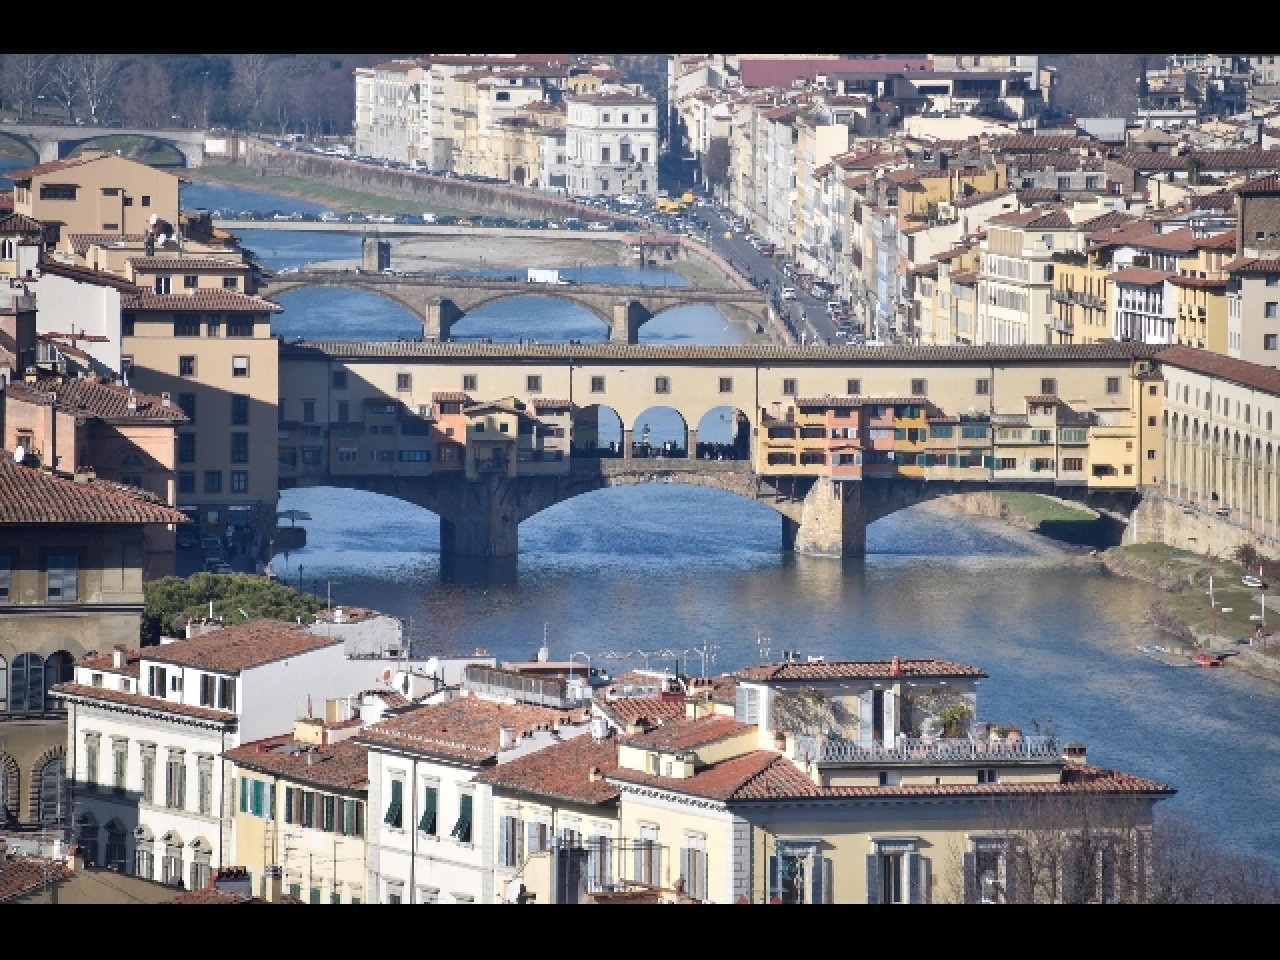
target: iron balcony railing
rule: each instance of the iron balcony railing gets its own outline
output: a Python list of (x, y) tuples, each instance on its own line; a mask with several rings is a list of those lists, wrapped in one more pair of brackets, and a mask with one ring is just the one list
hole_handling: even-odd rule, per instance
[(797, 737), (797, 754), (820, 763), (917, 764), (998, 761), (1053, 761), (1062, 759), (1062, 745), (1056, 736), (1027, 736), (1017, 740), (992, 741), (973, 738), (949, 738), (931, 739), (900, 736), (893, 746), (869, 745), (850, 740), (827, 740), (823, 742), (814, 737)]

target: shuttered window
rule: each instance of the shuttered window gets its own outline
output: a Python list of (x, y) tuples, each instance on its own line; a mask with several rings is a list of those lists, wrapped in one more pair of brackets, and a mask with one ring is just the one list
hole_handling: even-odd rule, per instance
[(285, 787), (285, 804), (284, 819), (286, 824), (294, 824), (296, 820), (294, 809), (295, 800), (297, 792), (293, 787)]
[(114, 739), (112, 743), (113, 755), (113, 769), (112, 784), (117, 793), (121, 793), (126, 789), (128, 758), (128, 741), (124, 739)]
[(527, 852), (531, 854), (545, 850), (548, 844), (548, 825), (540, 822), (530, 822), (527, 826)]
[(91, 790), (95, 789), (99, 780), (100, 734), (91, 733), (85, 735), (85, 774), (87, 787)]
[(438, 788), (429, 785), (424, 791), (424, 797), (423, 812), (418, 825), (419, 830), (429, 835), (436, 835), (437, 828)]
[(169, 750), (166, 767), (166, 786), (165, 805), (170, 808), (177, 809), (185, 809), (185, 790), (186, 786), (185, 767), (185, 752), (178, 750)]
[(522, 842), (523, 834), (523, 825), (521, 820), (513, 816), (505, 816), (500, 818), (499, 827), (499, 838), (498, 861), (501, 866), (509, 868), (515, 868), (519, 866), (523, 858)]
[[(11, 602), (12, 563), (11, 557), (0, 553), (0, 603), (7, 603)], [(0, 693), (0, 698), (4, 695)]]
[(451, 836), (463, 843), (470, 843), (472, 839), (472, 819), (473, 797), (469, 794), (462, 794), (459, 799), (459, 814), (458, 819), (451, 831)]
[(213, 757), (205, 755), (197, 757), (197, 812), (208, 816), (212, 811)]
[(263, 817), (265, 809), (265, 791), (266, 785), (262, 780), (252, 779), (251, 807), (250, 812), (254, 817)]
[(322, 825), (322, 829), (328, 832), (335, 832), (337, 828), (336, 815), (336, 800), (338, 799), (331, 795), (323, 795), (322, 812), (323, 810)]
[(391, 780), (391, 799), (384, 817), (384, 822), (389, 826), (399, 829), (403, 827), (403, 780)]
[(681, 874), (685, 879), (685, 891), (692, 898), (702, 900), (707, 898), (707, 855), (705, 850), (685, 846), (681, 851)]
[(78, 555), (70, 553), (49, 555), (46, 564), (46, 597), (49, 602), (75, 602), (78, 598)]
[(304, 791), (302, 795), (302, 809), (301, 826), (313, 829), (316, 825), (316, 793), (312, 791)]

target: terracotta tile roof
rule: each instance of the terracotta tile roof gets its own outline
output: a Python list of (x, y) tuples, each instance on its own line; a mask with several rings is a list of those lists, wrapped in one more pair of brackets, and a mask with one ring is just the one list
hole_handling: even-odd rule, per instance
[[(220, 889), (212, 886), (182, 893), (169, 902), (170, 905), (210, 905), (269, 904), (270, 902), (260, 897), (246, 893)], [(302, 900), (286, 894), (277, 903), (294, 905), (303, 903)]]
[(1280, 370), (1184, 346), (1169, 346), (1156, 355), (1160, 365), (1184, 369), (1230, 381), (1237, 384), (1280, 396)]
[(1048, 404), (1057, 405), (1062, 402), (1057, 396), (1040, 394), (1042, 395), (1028, 395), (1024, 398), (1027, 402), (1037, 404)]
[(597, 701), (596, 706), (603, 713), (619, 728), (623, 730), (633, 727), (649, 728), (662, 721), (667, 721), (684, 718), (686, 709), (683, 698), (664, 699), (658, 695), (645, 697), (625, 697), (614, 700)]
[(1132, 245), (1147, 249), (1178, 253), (1189, 253), (1196, 247), (1196, 239), (1190, 227), (1186, 227), (1162, 234), (1154, 233), (1132, 241)]
[(254, 770), (292, 781), (347, 791), (368, 789), (368, 748), (351, 740), (343, 740), (329, 746), (309, 748), (296, 742), (290, 734), (249, 743), (225, 752), (224, 756), (243, 768)]
[(10, 859), (0, 858), (0, 904), (41, 889), (46, 881), (69, 881), (75, 873), (61, 862), (36, 857), (20, 856)]
[[(608, 803), (617, 797), (619, 789), (599, 775), (610, 775), (617, 767), (617, 742), (612, 738), (596, 741), (589, 735), (579, 735), (571, 739), (497, 765), (474, 778), (498, 788), (573, 802), (596, 804)], [(592, 771), (597, 771), (596, 779), (592, 779)]]
[(1056, 190), (1049, 188), (1024, 188), (1016, 190), (1019, 203), (1028, 204), (1057, 201), (1061, 199), (1060, 194)]
[[(11, 213), (0, 218), (0, 234), (16, 234), (32, 236), (43, 236), (45, 225), (40, 221), (20, 213)], [(9, 191), (10, 201), (13, 193)], [(9, 209), (13, 209), (11, 203)]]
[(771, 344), (711, 346), (629, 345), (612, 342), (577, 344), (531, 344), (501, 343), (486, 344), (450, 341), (312, 341), (300, 343), (281, 343), (280, 356), (297, 359), (442, 358), (507, 360), (512, 358), (623, 361), (654, 360), (721, 360), (737, 362), (768, 361), (810, 363), (819, 358), (872, 364), (910, 361), (924, 364), (949, 361), (974, 362), (1030, 360), (1116, 360), (1148, 357), (1154, 354), (1155, 346), (1131, 342), (1101, 342), (1089, 344), (998, 346), (928, 346), (872, 348), (848, 346), (791, 347)]
[(52, 523), (56, 524), (155, 523), (188, 523), (190, 518), (176, 510), (130, 492), (133, 488), (117, 484), (107, 486), (97, 481), (83, 483), (15, 463), (11, 453), (0, 450), (0, 524)]
[(1248, 181), (1236, 188), (1235, 192), (1242, 196), (1259, 195), (1280, 192), (1280, 174), (1274, 173)]
[(1074, 226), (1065, 212), (1060, 209), (1034, 208), (1030, 210), (1014, 212), (998, 215), (989, 220), (990, 225), (1051, 229), (1070, 228)]
[(1214, 210), (1225, 211), (1234, 209), (1235, 201), (1235, 191), (1223, 190), (1189, 198), (1189, 205), (1192, 210)]
[[(779, 795), (790, 797), (820, 796), (822, 791), (800, 772), (791, 761), (776, 752), (759, 750), (750, 752), (706, 767), (687, 778), (670, 778), (621, 767), (609, 776), (615, 782), (660, 788), (676, 793), (726, 802), (733, 800), (739, 791), (763, 776), (763, 782), (755, 789), (779, 789)], [(800, 781), (808, 784), (807, 790)]]
[(313, 633), (301, 625), (269, 619), (257, 619), (209, 632), (201, 636), (146, 649), (142, 657), (147, 660), (226, 673), (237, 673), (253, 667), (286, 659), (335, 645), (342, 646), (342, 639)]
[(1043, 135), (1020, 135), (1005, 135), (990, 137), (988, 141), (990, 149), (994, 152), (1019, 153), (1052, 152), (1067, 150), (1077, 150), (1082, 147), (1090, 146), (1092, 142), (1089, 138), (1057, 134)]
[(1116, 162), (1132, 170), (1159, 171), (1185, 170), (1193, 157), (1200, 162), (1202, 171), (1280, 170), (1280, 150), (1253, 150), (1202, 150), (1183, 155), (1154, 152), (1132, 152), (1120, 154)]
[(81, 233), (77, 234), (69, 234), (67, 239), (76, 255), (82, 257), (86, 254), (91, 246), (113, 246), (120, 243), (142, 245), (145, 239), (143, 234), (114, 234), (92, 233)]
[(95, 152), (87, 152), (77, 156), (46, 162), (18, 170), (12, 171), (6, 176), (16, 183), (21, 180), (27, 180), (47, 174), (69, 169), (103, 158), (106, 154)]
[[(45, 405), (55, 403), (62, 409), (79, 414), (109, 420), (161, 420), (179, 422), (188, 419), (182, 409), (175, 404), (165, 405), (161, 397), (112, 383), (89, 378), (62, 378), (46, 376), (37, 379), (35, 384), (17, 381), (10, 385), (8, 393), (13, 399)], [(135, 401), (135, 409), (128, 409), (131, 395)]]
[(158, 270), (213, 271), (224, 272), (231, 271), (246, 272), (250, 270), (249, 266), (241, 262), (209, 257), (142, 257), (129, 258), (129, 262), (135, 270), (153, 271)]
[(118, 690), (75, 683), (62, 683), (51, 686), (51, 692), (58, 697), (80, 701), (96, 701), (149, 710), (156, 712), (217, 722), (227, 726), (235, 726), (238, 722), (237, 716), (229, 711), (178, 703), (138, 693), (128, 693)]
[(1117, 210), (1112, 210), (1085, 221), (1080, 222), (1077, 226), (1081, 231), (1089, 232), (1120, 227), (1136, 220), (1137, 218), (1125, 212)]
[(571, 714), (565, 711), (524, 704), (507, 704), (467, 697), (419, 708), (366, 728), (355, 739), (372, 747), (384, 746), (450, 758), (481, 765), (491, 763), (497, 758), (500, 747), (500, 730), (505, 727), (514, 730), (517, 739), (538, 730), (553, 730)]
[(957, 271), (950, 274), (950, 279), (953, 284), (959, 284), (964, 285), (976, 283), (978, 279), (979, 275), (977, 271)]
[(963, 256), (971, 251), (971, 247), (965, 246), (956, 248), (937, 254), (933, 255), (931, 259), (941, 262), (945, 262)]
[(1124, 283), (1145, 286), (1154, 286), (1176, 277), (1174, 273), (1142, 267), (1127, 267), (1120, 270), (1110, 273), (1106, 279), (1118, 283)]
[(606, 104), (628, 104), (651, 105), (657, 102), (646, 94), (635, 94), (624, 91), (607, 91), (605, 92), (574, 94), (569, 95), (564, 99), (572, 101)]
[[(891, 677), (964, 678), (983, 678), (988, 675), (979, 668), (964, 664), (931, 658), (925, 659), (894, 659), (892, 660), (862, 661), (846, 661), (832, 660), (814, 663), (789, 662), (765, 664), (743, 668), (733, 673), (738, 679), (762, 681), (798, 680), (882, 679)], [(896, 660), (899, 672), (892, 673)]]
[(1233, 229), (1212, 236), (1195, 239), (1193, 245), (1195, 249), (1224, 250), (1234, 250), (1237, 239), (1237, 231)]
[(731, 716), (715, 714), (696, 719), (679, 718), (663, 723), (646, 733), (620, 736), (619, 743), (657, 750), (683, 750), (718, 741), (754, 729), (755, 725), (742, 722)]
[(161, 295), (146, 291), (122, 299), (122, 308), (132, 310), (183, 311), (206, 310), (226, 312), (282, 312), (284, 308), (277, 304), (263, 298), (221, 289), (200, 289), (189, 295), (177, 294)]
[(114, 667), (113, 652), (105, 653), (84, 657), (76, 662), (76, 666), (98, 671), (137, 678), (140, 674), (140, 650), (131, 650), (126, 652), (126, 662), (123, 668)]
[(1280, 271), (1280, 259), (1239, 257), (1223, 265), (1223, 270), (1232, 274), (1243, 273), (1272, 274)]
[(1199, 289), (1218, 289), (1225, 290), (1228, 284), (1227, 279), (1205, 279), (1196, 277), (1170, 276), (1170, 281), (1174, 286)]
[(113, 273), (78, 265), (68, 264), (55, 260), (43, 260), (38, 268), (40, 274), (51, 274), (84, 283), (113, 288), (126, 293), (140, 293), (142, 288)]

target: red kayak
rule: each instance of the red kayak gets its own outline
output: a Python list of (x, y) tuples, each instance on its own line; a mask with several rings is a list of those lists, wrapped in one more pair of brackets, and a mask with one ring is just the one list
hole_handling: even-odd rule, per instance
[(1194, 665), (1205, 667), (1223, 667), (1223, 659), (1203, 652), (1198, 652), (1192, 656), (1191, 661)]

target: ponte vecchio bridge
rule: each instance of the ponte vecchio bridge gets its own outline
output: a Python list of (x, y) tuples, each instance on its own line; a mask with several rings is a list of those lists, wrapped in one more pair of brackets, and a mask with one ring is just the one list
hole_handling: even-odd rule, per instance
[[(681, 483), (718, 489), (767, 505), (783, 517), (783, 544), (796, 552), (829, 556), (861, 556), (868, 524), (902, 508), (940, 496), (995, 489), (1046, 493), (1127, 515), (1161, 459), (1159, 417), (1164, 395), (1154, 347), (1116, 343), (1055, 346), (886, 348), (749, 346), (653, 347), (616, 343), (523, 345), (435, 342), (304, 342), (281, 344), (281, 487), (328, 485), (369, 490), (412, 501), (440, 515), (444, 558), (514, 559), (520, 522), (555, 504), (600, 488), (649, 482)], [(545, 444), (496, 470), (498, 427), (476, 433), (486, 410), (528, 421), (529, 444)], [(686, 437), (659, 457), (637, 442), (636, 429), (654, 407), (668, 408), (683, 419)], [(696, 431), (708, 412), (732, 409), (736, 436), (726, 459), (713, 458)], [(840, 418), (850, 408), (863, 411), (863, 432), (855, 444), (833, 439)], [(606, 446), (597, 413), (607, 406), (621, 421), (621, 443)], [(853, 453), (794, 456), (804, 443), (823, 451), (860, 447)], [(875, 426), (911, 422), (919, 427)]]
[(259, 288), (258, 295), (274, 299), (293, 290), (310, 287), (343, 287), (363, 290), (393, 301), (422, 319), (425, 339), (440, 341), (449, 339), (453, 326), (471, 311), (490, 302), (516, 297), (539, 296), (555, 298), (581, 306), (596, 315), (609, 328), (611, 341), (636, 344), (640, 327), (658, 313), (677, 307), (704, 304), (714, 306), (730, 319), (762, 331), (770, 328), (768, 299), (760, 291), (681, 287), (571, 283), (551, 284), (501, 279), (313, 269), (278, 275)]

